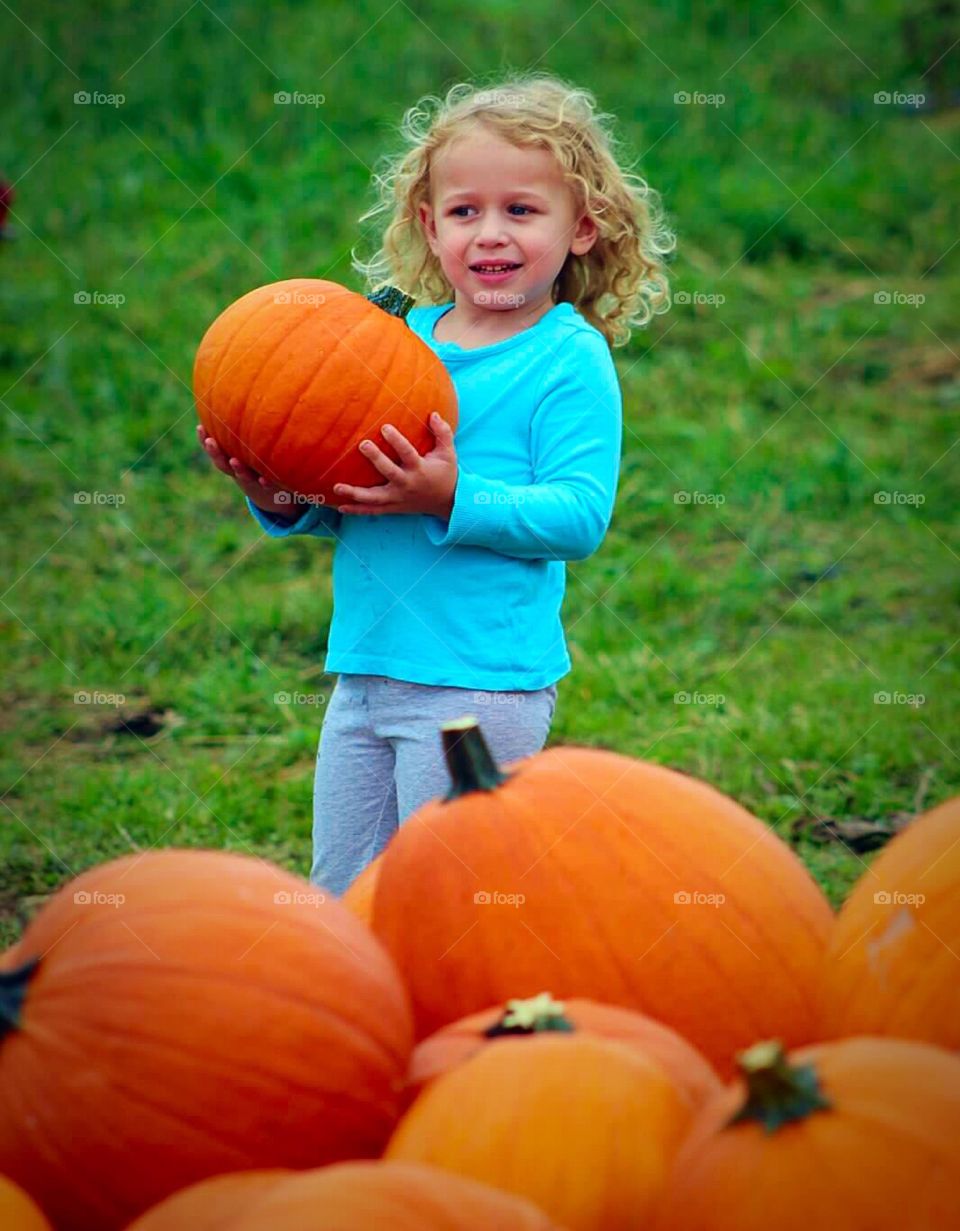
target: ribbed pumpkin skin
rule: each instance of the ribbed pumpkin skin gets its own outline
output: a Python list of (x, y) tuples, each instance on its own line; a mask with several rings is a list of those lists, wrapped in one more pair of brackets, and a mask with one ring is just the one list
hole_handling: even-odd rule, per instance
[(271, 1172), (219, 1177), (178, 1193), (137, 1220), (128, 1231), (408, 1231), (562, 1231), (544, 1213), (525, 1200), (431, 1167), (400, 1162), (348, 1162), (308, 1172)]
[(381, 855), (369, 863), (348, 887), (340, 899), (343, 905), (368, 926), (372, 924), (373, 902), (379, 876)]
[(0, 1227), (5, 1231), (52, 1231), (50, 1224), (33, 1201), (24, 1191), (11, 1181), (0, 1175)]
[[(18, 1026), (0, 1037), (0, 1170), (26, 1188), (61, 1231), (115, 1228), (184, 1185), (218, 1173), (268, 1167), (304, 1167), (379, 1154), (399, 1115), (399, 1094), (413, 1044), (409, 1003), (394, 966), (367, 929), (332, 898), (320, 901), (315, 887), (259, 859), (213, 851), (165, 850), (130, 856), (93, 868), (65, 886), (34, 919), (18, 944), (0, 958), (0, 969), (10, 972), (32, 956), (43, 955), (27, 988)], [(96, 895), (125, 895), (117, 906)]]
[[(960, 799), (958, 795), (919, 817), (892, 839), (852, 889), (837, 918), (824, 966), (822, 1037), (869, 1034), (925, 1040), (952, 1049), (960, 1048), (960, 878)], [(877, 893), (889, 895), (886, 901), (874, 900)], [(909, 900), (922, 894), (923, 902)]]
[[(660, 1022), (634, 1011), (585, 999), (574, 998), (564, 1001), (563, 1016), (575, 1027), (575, 1033), (616, 1041), (634, 1049), (661, 1065), (693, 1109), (720, 1091), (720, 1082), (715, 1072), (699, 1052), (676, 1032)], [(550, 1032), (522, 1035), (502, 1035), (487, 1039), (484, 1032), (502, 1018), (503, 1006), (496, 1007), (468, 1016), (443, 1028), (420, 1043), (412, 1054), (403, 1099), (407, 1107), (427, 1084), (484, 1049), (499, 1044), (507, 1039), (537, 1039)]]
[(228, 456), (235, 456), (279, 485), (334, 505), (343, 500), (332, 491), (336, 483), (363, 486), (384, 484), (384, 477), (356, 448), (362, 439), (371, 438), (391, 459), (400, 460), (379, 431), (388, 422), (405, 435), (423, 456), (437, 443), (428, 426), (430, 412), (437, 411), (455, 429), (458, 421), (456, 392), (444, 365), (402, 320), (337, 283), (321, 279), (290, 279), (254, 289), (232, 304), (208, 328), (197, 351), (192, 379), (199, 420)]
[[(451, 802), (433, 800), (404, 822), (383, 853), (373, 912), (374, 931), (394, 956), (413, 999), (418, 1041), (452, 1021), (512, 997), (531, 997), (547, 987), (558, 1000), (574, 995), (635, 1009), (668, 1024), (697, 1046), (721, 1076), (732, 1075), (734, 1053), (761, 1038), (779, 1036), (788, 1047), (815, 1039), (815, 986), (833, 917), (829, 905), (800, 860), (760, 821), (707, 784), (662, 767), (596, 749), (558, 746), (506, 767), (516, 775), (494, 791), (473, 791)], [(722, 906), (676, 901), (675, 894), (725, 894)], [(477, 893), (523, 894), (523, 905), (474, 901)]]
[(758, 1122), (723, 1127), (743, 1102), (744, 1088), (739, 1079), (702, 1110), (676, 1158), (663, 1201), (650, 1225), (658, 1231), (816, 1231), (939, 1231), (960, 1225), (960, 1059), (937, 1047), (897, 1040), (856, 1038), (800, 1049), (789, 1056), (791, 1063), (813, 1063), (833, 1110), (815, 1112), (768, 1134)]
[(432, 1164), (527, 1197), (570, 1231), (631, 1231), (644, 1225), (644, 1218), (661, 1191), (673, 1157), (691, 1120), (687, 1103), (660, 1065), (619, 1043), (588, 1036), (542, 1034), (534, 1038), (501, 1040), (437, 1079), (426, 1088), (401, 1121), (383, 1157)]

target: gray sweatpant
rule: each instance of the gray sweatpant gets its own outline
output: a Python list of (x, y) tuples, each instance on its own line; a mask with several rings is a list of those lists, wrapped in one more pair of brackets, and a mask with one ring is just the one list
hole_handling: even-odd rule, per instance
[(556, 703), (557, 684), (530, 691), (488, 691), (413, 683), (377, 675), (340, 674), (329, 701), (320, 734), (314, 788), (312, 882), (339, 896), (366, 865), (378, 855), (403, 820), (429, 800), (446, 792), (450, 782), (442, 751), (440, 722), (474, 714), (495, 759), (500, 765), (538, 752), (546, 742)]

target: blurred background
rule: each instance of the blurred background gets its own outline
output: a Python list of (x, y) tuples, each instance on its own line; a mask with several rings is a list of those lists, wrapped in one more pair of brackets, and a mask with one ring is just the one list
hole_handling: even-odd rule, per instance
[(314, 757), (331, 678), (322, 671), (331, 608), (330, 541), (265, 539), (236, 489), (197, 448), (191, 384), (193, 353), (212, 318), (251, 287), (293, 276), (329, 277), (359, 290), (348, 252), (377, 246), (356, 221), (373, 200), (370, 178), (406, 107), (463, 79), (492, 85), (512, 69), (541, 67), (591, 91), (616, 120), (624, 160), (658, 190), (678, 238), (671, 310), (614, 353), (624, 390), (624, 448), (617, 508), (603, 548), (569, 567), (565, 618), (574, 669), (563, 681), (550, 742), (597, 745), (680, 768), (733, 795), (795, 845), (835, 902), (897, 826), (960, 789), (957, 737), (957, 471), (960, 95), (958, 3), (766, 3), (489, 0), (475, 10), (445, 0), (377, 2), (32, 3), (13, 0), (0, 12), (6, 121), (1, 128), (0, 391), (6, 566), (0, 618), (5, 656), (0, 844), (0, 940), (11, 939), (53, 888), (90, 864), (151, 845), (200, 845), (260, 854), (307, 875)]

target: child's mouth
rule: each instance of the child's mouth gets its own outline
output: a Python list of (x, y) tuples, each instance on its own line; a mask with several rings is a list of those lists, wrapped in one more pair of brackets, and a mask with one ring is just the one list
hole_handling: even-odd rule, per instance
[(521, 268), (520, 264), (511, 262), (491, 262), (470, 266), (471, 270), (481, 280), (486, 283), (493, 283), (505, 280)]

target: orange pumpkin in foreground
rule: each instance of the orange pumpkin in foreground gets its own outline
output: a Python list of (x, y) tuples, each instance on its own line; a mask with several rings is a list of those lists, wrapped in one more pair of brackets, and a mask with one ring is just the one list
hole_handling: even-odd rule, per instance
[(367, 865), (348, 887), (340, 899), (345, 907), (359, 919), (368, 925), (372, 925), (373, 901), (379, 877), (381, 855), (377, 857)]
[(0, 1227), (5, 1231), (52, 1231), (50, 1224), (30, 1197), (18, 1186), (0, 1174)]
[(640, 1013), (615, 1006), (574, 997), (559, 1004), (547, 992), (528, 1000), (510, 1000), (505, 1008), (497, 1007), (468, 1016), (439, 1030), (413, 1049), (404, 1096), (407, 1105), (430, 1082), (503, 1038), (537, 1038), (546, 1033), (589, 1035), (620, 1042), (660, 1064), (693, 1108), (699, 1106), (720, 1090), (719, 1078), (701, 1054), (672, 1029)]
[(861, 1033), (923, 1040), (960, 1050), (960, 800), (959, 795), (920, 816), (892, 839), (854, 886), (838, 915), (823, 970), (823, 1035), (828, 1038)]
[(816, 1045), (785, 1056), (778, 1043), (761, 1043), (741, 1057), (742, 1076), (702, 1109), (674, 1162), (671, 1178), (650, 1229), (655, 1231), (833, 1231), (943, 1231), (960, 1223), (960, 1057), (926, 1044), (863, 1037)]
[(350, 1162), (306, 1172), (270, 1171), (217, 1177), (179, 1192), (137, 1220), (128, 1231), (440, 1231), (562, 1231), (544, 1213), (525, 1200), (431, 1167), (411, 1163), (382, 1162)]
[(815, 1038), (815, 989), (833, 918), (828, 902), (799, 859), (769, 828), (726, 796), (692, 777), (611, 752), (568, 746), (551, 748), (499, 770), (473, 717), (442, 724), (442, 736), (453, 785), (446, 796), (429, 802), (404, 822), (383, 852), (373, 907), (373, 930), (394, 957), (413, 999), (418, 1041), (454, 1020), (512, 997), (533, 996), (546, 986), (558, 997), (576, 996), (633, 1008), (667, 1024), (693, 1042), (723, 1077), (733, 1072), (735, 1051), (775, 1032), (791, 1045)]
[(625, 1044), (586, 1035), (542, 1034), (529, 1039), (505, 1039), (483, 1050), (429, 1084), (402, 1119), (386, 1151), (385, 1158), (431, 1164), (529, 1198), (569, 1231), (636, 1231), (658, 1196), (692, 1113), (686, 1099), (658, 1063)]
[(456, 392), (443, 363), (402, 319), (413, 301), (395, 288), (384, 288), (369, 298), (324, 279), (291, 279), (255, 288), (230, 305), (207, 329), (196, 354), (193, 375), (194, 394), (200, 422), (228, 456), (234, 456), (280, 486), (327, 504), (343, 503), (332, 489), (338, 483), (360, 486), (381, 485), (385, 477), (357, 450), (361, 439), (370, 438), (396, 463), (400, 458), (379, 430), (388, 423), (399, 430), (424, 455), (437, 443), (428, 425), (430, 413), (436, 411), (455, 429), (458, 421)]
[(350, 1158), (379, 1156), (400, 1112), (399, 1094), (412, 1047), (412, 1026), (407, 995), (389, 958), (361, 922), (313, 886), (258, 858), (201, 850), (162, 850), (128, 856), (91, 869), (62, 888), (33, 919), (18, 944), (0, 958), (0, 1091), (0, 1167), (39, 1203), (60, 1231), (109, 1231), (185, 1185), (218, 1173), (268, 1167), (311, 1167)]

